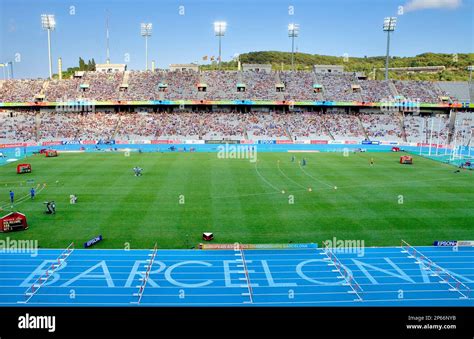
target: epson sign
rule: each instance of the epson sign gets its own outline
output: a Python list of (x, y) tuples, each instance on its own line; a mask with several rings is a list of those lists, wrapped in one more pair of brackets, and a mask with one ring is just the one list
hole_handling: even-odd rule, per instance
[(457, 241), (455, 240), (451, 240), (453, 241), (436, 241), (434, 242), (434, 246), (448, 247), (457, 246)]
[(84, 243), (84, 248), (86, 248), (90, 247), (95, 244), (102, 240), (102, 235), (100, 235)]

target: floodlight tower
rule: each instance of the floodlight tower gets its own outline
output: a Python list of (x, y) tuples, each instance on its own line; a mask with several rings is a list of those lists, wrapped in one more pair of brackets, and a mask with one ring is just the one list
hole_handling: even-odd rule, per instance
[(216, 21), (218, 22), (214, 22), (214, 28), (215, 36), (217, 36), (219, 40), (219, 55), (218, 64), (220, 70), (221, 64), (221, 38), (225, 35), (227, 24), (226, 22), (220, 21)]
[(51, 44), (51, 31), (54, 31), (55, 27), (56, 27), (55, 16), (51, 14), (42, 14), (41, 17), (42, 28), (48, 32), (48, 46), (49, 68), (49, 76), (51, 80), (52, 78), (52, 65)]
[(8, 62), (7, 62), (0, 64), (0, 67), (3, 68), (4, 79), (8, 79), (12, 78), (13, 80), (13, 63), (14, 62), (10, 61)]
[(148, 70), (148, 37), (151, 37), (152, 31), (152, 23), (141, 23), (141, 37), (142, 35), (145, 39), (145, 50), (146, 66), (146, 70)]
[(10, 69), (11, 73), (10, 74), (12, 79), (14, 78), (13, 71), (13, 63), (14, 62), (10, 61), (7, 63), (10, 65)]
[(299, 24), (290, 23), (288, 26), (288, 35), (291, 39), (292, 37), (292, 50), (291, 63), (292, 69), (294, 72), (294, 40), (299, 34)]
[(396, 31), (395, 30), (397, 19), (396, 17), (387, 17), (384, 19), (383, 30), (383, 31), (387, 32), (387, 48), (386, 53), (385, 74), (385, 80), (388, 80), (388, 73), (389, 57), (390, 37), (390, 32)]

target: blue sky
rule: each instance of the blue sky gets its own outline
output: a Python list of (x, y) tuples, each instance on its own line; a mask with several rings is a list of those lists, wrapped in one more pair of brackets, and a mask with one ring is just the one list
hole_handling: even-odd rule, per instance
[[(86, 59), (94, 57), (97, 63), (105, 61), (105, 13), (109, 11), (111, 63), (123, 63), (129, 55), (128, 69), (143, 69), (145, 62), (144, 39), (139, 35), (140, 22), (153, 22), (153, 35), (149, 41), (149, 60), (155, 60), (158, 67), (165, 68), (172, 63), (202, 62), (203, 55), (217, 55), (217, 39), (214, 35), (212, 23), (217, 20), (227, 21), (228, 27), (223, 42), (223, 60), (230, 60), (234, 54), (252, 51), (269, 50), (287, 51), (291, 49), (291, 42), (287, 35), (287, 26), (291, 21), (300, 24), (300, 34), (296, 42), (298, 50), (302, 52), (341, 56), (346, 52), (349, 56), (365, 56), (384, 55), (386, 38), (381, 28), (384, 16), (396, 16), (400, 5), (404, 6), (404, 14), (398, 16), (398, 26), (392, 40), (391, 55), (410, 56), (426, 52), (473, 53), (473, 20), (474, 0), (256, 0), (106, 0), (0, 0), (0, 63), (16, 59), (14, 66), (15, 78), (48, 77), (47, 33), (41, 29), (40, 16), (43, 12), (56, 15), (57, 29), (52, 33), (53, 67), (57, 70), (57, 58), (62, 56), (63, 68), (77, 65), (79, 55)], [(288, 6), (293, 6), (294, 14), (290, 15)], [(180, 15), (180, 6), (184, 6), (184, 15)], [(426, 8), (434, 5), (438, 8)]]

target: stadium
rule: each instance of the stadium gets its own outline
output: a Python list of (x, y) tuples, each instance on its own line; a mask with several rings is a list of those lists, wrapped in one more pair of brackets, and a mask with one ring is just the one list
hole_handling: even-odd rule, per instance
[[(214, 22), (214, 35), (219, 39), (219, 57), (212, 57), (210, 63), (174, 63), (163, 69), (148, 60), (148, 39), (145, 69), (129, 69), (129, 64), (110, 62), (107, 22), (107, 59), (92, 68), (64, 72), (61, 59), (48, 58), (50, 77), (13, 79), (13, 63), (2, 64), (5, 76), (0, 82), (0, 202), (1, 234), (0, 305), (8, 307), (53, 306), (246, 306), (473, 306), (474, 275), (472, 271), (474, 203), (474, 88), (471, 80), (447, 81), (392, 79), (388, 53), (385, 73), (377, 77), (339, 63), (298, 67), (298, 52), (287, 53), (292, 62), (277, 67), (274, 62), (221, 61), (221, 43), (225, 45), (227, 23)], [(40, 22), (49, 39), (61, 28), (52, 14), (43, 14)], [(394, 34), (393, 16), (385, 19), (383, 33)], [(288, 37), (299, 39), (299, 25), (288, 24)], [(152, 24), (141, 24), (141, 37), (152, 38)], [(403, 71), (415, 72), (427, 70), (407, 67)], [(473, 54), (468, 54), (468, 62), (474, 63)]]

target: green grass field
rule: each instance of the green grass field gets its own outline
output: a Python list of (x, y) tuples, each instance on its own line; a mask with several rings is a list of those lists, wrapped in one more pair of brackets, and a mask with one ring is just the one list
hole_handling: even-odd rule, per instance
[[(0, 205), (5, 213), (11, 210), (8, 195), (10, 188), (15, 191), (17, 200), (28, 194), (32, 185), (25, 182), (32, 178), (36, 184), (47, 184), (34, 201), (28, 199), (15, 205), (13, 209), (27, 214), (29, 225), (28, 231), (1, 234), (0, 239), (38, 239), (40, 247), (64, 248), (72, 241), (79, 245), (101, 233), (105, 240), (95, 246), (99, 248), (123, 248), (127, 242), (131, 248), (151, 248), (156, 241), (160, 248), (183, 248), (193, 246), (201, 242), (202, 231), (214, 232), (216, 243), (256, 243), (321, 242), (327, 239), (364, 240), (366, 246), (400, 245), (400, 238), (417, 245), (429, 245), (435, 240), (471, 240), (474, 236), (474, 172), (454, 173), (454, 167), (423, 158), (415, 157), (413, 166), (398, 164), (399, 154), (389, 153), (375, 153), (355, 154), (345, 157), (340, 153), (305, 153), (308, 165), (302, 169), (298, 162), (292, 163), (290, 153), (259, 153), (257, 163), (236, 159), (218, 159), (216, 153), (132, 153), (130, 157), (115, 153), (62, 154), (57, 158), (31, 157), (26, 160), (32, 164), (33, 174), (15, 175), (16, 164), (0, 165)], [(43, 201), (56, 200), (57, 215), (45, 215)], [(144, 168), (143, 177), (134, 177), (132, 169), (135, 165)], [(69, 205), (69, 194), (76, 194), (79, 200), (77, 205)], [(371, 168), (368, 161), (372, 156), (376, 164)]]

